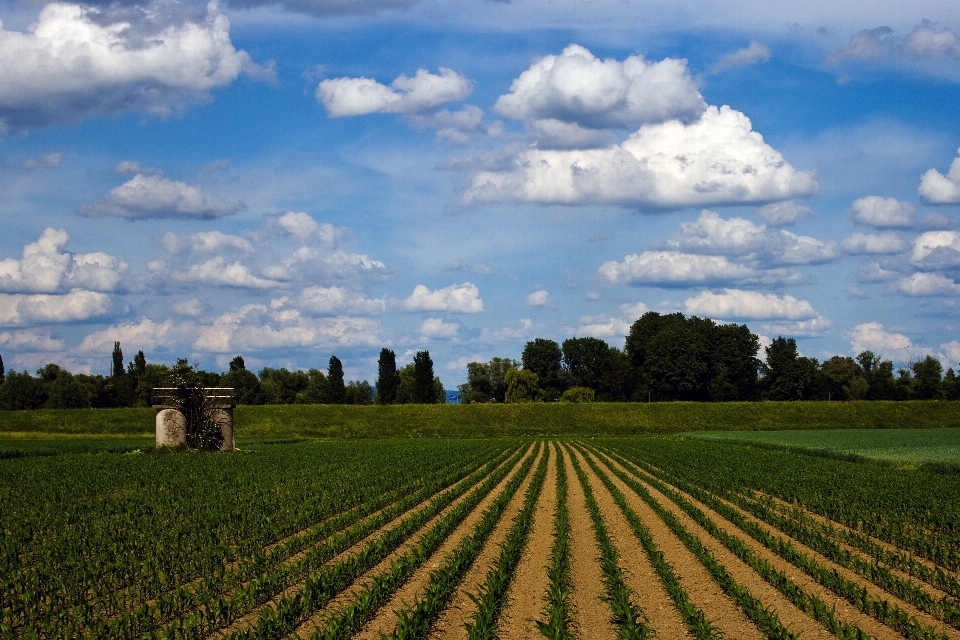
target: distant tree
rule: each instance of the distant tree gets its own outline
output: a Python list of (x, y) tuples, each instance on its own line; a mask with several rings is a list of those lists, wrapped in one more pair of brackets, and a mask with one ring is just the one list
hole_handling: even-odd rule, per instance
[(436, 403), (437, 399), (434, 384), (434, 377), (433, 362), (427, 350), (416, 352), (414, 359), (414, 383), (413, 398), (415, 403)]
[(146, 367), (146, 359), (143, 351), (139, 350), (132, 361), (128, 365), (128, 372), (134, 375), (138, 379), (145, 373)]
[(342, 404), (346, 403), (346, 390), (344, 382), (344, 375), (341, 361), (334, 355), (329, 360), (327, 376), (328, 397), (331, 404)]
[(820, 371), (825, 378), (828, 390), (828, 399), (840, 400), (863, 399), (869, 386), (864, 377), (861, 368), (853, 358), (836, 355), (824, 361), (820, 367)]
[(612, 363), (609, 345), (601, 339), (590, 337), (571, 338), (564, 341), (562, 347), (564, 364), (574, 386), (580, 386), (590, 388), (596, 392), (600, 387), (603, 374), (609, 369)]
[(914, 382), (912, 371), (908, 368), (897, 368), (897, 377), (893, 385), (894, 394), (894, 400), (907, 400), (912, 398)]
[(35, 409), (42, 407), (46, 400), (46, 395), (41, 381), (31, 376), (25, 370), (21, 373), (13, 371), (6, 374), (6, 379), (3, 385), (0, 385), (0, 409), (12, 410)]
[(114, 348), (112, 353), (111, 376), (114, 377), (122, 376), (124, 372), (123, 356), (119, 341), (115, 341)]
[(709, 356), (709, 348), (706, 337), (685, 323), (671, 322), (665, 326), (651, 338), (645, 349), (645, 360), (642, 374), (651, 399), (658, 400), (708, 400), (710, 367)]
[(369, 405), (373, 404), (374, 398), (374, 394), (373, 387), (366, 381), (351, 381), (346, 386), (346, 400), (348, 404), (357, 405)]
[(307, 373), (308, 382), (306, 388), (299, 392), (296, 398), (296, 403), (301, 404), (324, 404), (328, 403), (329, 390), (324, 372), (315, 368), (311, 368)]
[(245, 368), (241, 356), (236, 356), (230, 364), (230, 369), (220, 380), (220, 386), (234, 389), (234, 396), (238, 404), (253, 405), (261, 405), (265, 403), (265, 398), (260, 380), (257, 375)]
[(573, 386), (567, 389), (560, 398), (560, 402), (571, 403), (587, 403), (595, 401), (595, 394), (593, 390), (586, 387)]
[(522, 363), (506, 358), (494, 357), (487, 363), (472, 362), (467, 364), (468, 382), (459, 387), (462, 394), (462, 403), (504, 402), (508, 386), (505, 378), (507, 370), (520, 368)]
[(531, 402), (539, 400), (543, 393), (539, 386), (537, 374), (527, 369), (511, 369), (506, 372), (505, 378), (508, 386), (505, 396), (505, 401), (509, 403), (514, 403)]
[[(400, 381), (398, 387), (395, 404), (403, 404), (418, 403), (423, 401), (417, 399), (415, 394), (417, 385), (415, 363), (410, 363), (400, 369), (398, 373)], [(434, 377), (432, 383), (430, 392), (428, 392), (433, 394), (427, 398), (427, 403), (446, 403), (446, 392), (439, 377)]]
[(0, 356), (0, 383), (2, 383), (5, 379), (5, 371), (3, 363), (2, 356)]
[(770, 400), (803, 400), (807, 390), (809, 368), (806, 363), (800, 362), (796, 342), (793, 338), (786, 339), (780, 336), (765, 348), (766, 356), (763, 383), (764, 388), (763, 397)]
[(245, 363), (243, 358), (239, 354), (233, 358), (229, 364), (229, 372), (245, 370)]
[(913, 398), (924, 400), (940, 398), (941, 394), (942, 375), (943, 369), (941, 363), (936, 359), (928, 354), (923, 360), (910, 364), (914, 379), (912, 392)]
[[(266, 367), (259, 372), (260, 384), (265, 404), (294, 404), (297, 400), (298, 394), (308, 387), (309, 381), (308, 375), (301, 371), (290, 371), (285, 368), (277, 369)], [(228, 379), (239, 372), (227, 373), (224, 379)]]
[(942, 397), (946, 400), (960, 400), (960, 381), (952, 368), (948, 368), (941, 385), (942, 393)]
[(380, 354), (378, 362), (378, 376), (376, 386), (376, 403), (382, 405), (393, 404), (396, 400), (397, 390), (399, 383), (399, 375), (396, 364), (396, 357), (394, 351), (386, 348), (382, 348)]
[(89, 408), (91, 404), (91, 398), (88, 389), (66, 370), (61, 370), (49, 388), (48, 398), (45, 404), (45, 408), (60, 409)]
[(568, 378), (563, 367), (563, 353), (559, 344), (552, 340), (538, 338), (532, 341), (527, 342), (522, 353), (521, 360), (523, 369), (530, 371), (538, 376), (539, 386), (544, 392), (544, 399), (548, 401), (556, 401), (569, 384)]
[(62, 373), (68, 373), (65, 369), (54, 363), (48, 363), (36, 371), (37, 378), (45, 382), (53, 382)]

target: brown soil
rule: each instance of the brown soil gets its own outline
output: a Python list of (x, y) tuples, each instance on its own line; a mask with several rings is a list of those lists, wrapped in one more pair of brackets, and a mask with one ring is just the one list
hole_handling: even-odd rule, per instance
[[(396, 611), (413, 602), (429, 582), (431, 572), (440, 567), (447, 556), (457, 548), (468, 535), (472, 532), (482, 519), (484, 511), (495, 501), (512, 478), (520, 469), (522, 461), (517, 463), (511, 471), (470, 513), (467, 517), (452, 533), (432, 556), (418, 569), (407, 583), (396, 592), (389, 602), (379, 611), (377, 616), (366, 625), (362, 631), (353, 637), (363, 639), (378, 639), (381, 633), (388, 634), (392, 633), (396, 626)], [(532, 454), (535, 445), (531, 445), (524, 458)], [(385, 563), (381, 563), (374, 571), (378, 570)], [(389, 562), (382, 569), (389, 569)], [(538, 456), (543, 455), (541, 446)]]
[(598, 561), (600, 554), (597, 547), (591, 519), (585, 505), (585, 495), (569, 457), (569, 452), (563, 450), (563, 460), (568, 481), (568, 507), (569, 517), (572, 591), (569, 600), (572, 611), (573, 631), (578, 637), (593, 640), (615, 639), (618, 635), (611, 621), (612, 613), (609, 605), (600, 600), (605, 591), (602, 581), (602, 572)]
[[(829, 606), (835, 606), (837, 614), (840, 619), (858, 626), (875, 638), (901, 638), (901, 635), (878, 621), (862, 613), (846, 600), (834, 594), (818, 583), (797, 567), (787, 562), (745, 534), (740, 534), (740, 538), (759, 556), (769, 561), (774, 567), (785, 572), (789, 578), (802, 587), (809, 593), (817, 595)], [(822, 566), (830, 570), (836, 570), (842, 577), (866, 589), (872, 597), (886, 600), (901, 607), (911, 616), (916, 616), (919, 621), (940, 631), (945, 631), (950, 638), (960, 638), (960, 634), (908, 604), (886, 593), (854, 573), (841, 567), (732, 504), (728, 503), (746, 519), (757, 524), (770, 534), (789, 541), (800, 552), (812, 557)], [(739, 532), (738, 528), (708, 507), (673, 486), (673, 488), (728, 532)], [(643, 470), (631, 465), (630, 470), (642, 479), (648, 475)], [(664, 497), (674, 508), (679, 511), (678, 507)], [(652, 494), (656, 490), (648, 486)]]
[(588, 478), (608, 533), (620, 555), (620, 565), (624, 572), (625, 584), (634, 591), (633, 601), (647, 616), (650, 626), (656, 633), (658, 638), (669, 639), (689, 637), (689, 633), (681, 615), (661, 582), (646, 553), (630, 527), (629, 523), (607, 489), (585, 461), (582, 453), (577, 452), (578, 459)]
[(628, 504), (646, 525), (657, 548), (664, 553), (666, 561), (671, 565), (680, 584), (688, 594), (691, 604), (703, 611), (709, 622), (723, 633), (726, 637), (759, 640), (765, 637), (715, 582), (707, 570), (696, 557), (645, 502), (615, 476), (611, 476), (613, 483), (624, 495)]
[(523, 556), (518, 564), (512, 581), (506, 595), (506, 600), (496, 634), (501, 638), (513, 640), (533, 640), (541, 638), (535, 621), (541, 616), (549, 583), (547, 572), (553, 541), (553, 517), (557, 496), (557, 444), (552, 444), (553, 453), (548, 463), (547, 477), (533, 517), (533, 521)]
[[(428, 498), (384, 525), (347, 549), (330, 559), (324, 566), (339, 562), (359, 552), (365, 545), (379, 537), (399, 524), (400, 522), (426, 507), (432, 500), (454, 489), (467, 479), (462, 479)], [(298, 581), (275, 596), (265, 604), (250, 610), (247, 614), (236, 620), (227, 628), (214, 635), (228, 634), (255, 623), (259, 616), (261, 610), (266, 607), (275, 608), (282, 597), (293, 594), (302, 588), (306, 581)], [(436, 519), (440, 517), (465, 498), (466, 494), (456, 500), (442, 511), (411, 537), (418, 539)], [(306, 554), (310, 549), (306, 549), (287, 561), (292, 562)], [(314, 546), (322, 544), (330, 538), (317, 542)], [(375, 516), (374, 514), (362, 520), (366, 521)], [(390, 557), (395, 557), (396, 550)], [(497, 468), (503, 466), (504, 460)]]
[[(486, 582), (487, 574), (494, 565), (501, 551), (501, 546), (506, 539), (514, 519), (522, 510), (525, 494), (531, 484), (534, 474), (530, 473), (509, 502), (499, 522), (479, 555), (467, 573), (445, 609), (432, 628), (430, 637), (436, 639), (463, 639), (468, 638), (465, 622), (471, 621), (476, 610), (476, 606), (470, 596), (479, 594), (481, 586)], [(542, 455), (551, 455), (549, 446), (545, 445), (533, 466), (534, 470)], [(542, 503), (544, 498), (541, 494), (538, 501)]]

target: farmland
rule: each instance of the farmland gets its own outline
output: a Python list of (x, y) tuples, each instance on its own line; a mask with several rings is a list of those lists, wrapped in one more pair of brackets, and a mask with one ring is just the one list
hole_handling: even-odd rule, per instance
[(794, 638), (960, 638), (960, 477), (718, 442), (657, 435), (640, 437), (334, 440), (322, 442), (259, 443), (233, 455), (71, 454), (0, 459), (1, 512), (0, 619), (3, 637), (336, 638), (536, 638)]

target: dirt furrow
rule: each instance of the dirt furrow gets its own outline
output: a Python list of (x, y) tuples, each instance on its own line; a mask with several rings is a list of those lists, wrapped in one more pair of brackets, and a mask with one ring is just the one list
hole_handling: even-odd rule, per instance
[(568, 480), (568, 504), (571, 539), (570, 550), (572, 587), (570, 598), (573, 632), (580, 638), (595, 640), (615, 639), (618, 635), (611, 621), (612, 614), (609, 606), (601, 600), (605, 590), (602, 580), (602, 570), (599, 562), (600, 554), (596, 544), (590, 516), (586, 506), (586, 499), (567, 451), (563, 451), (563, 462)]
[(650, 626), (660, 638), (683, 638), (689, 636), (688, 630), (680, 614), (649, 561), (645, 551), (631, 529), (629, 523), (613, 499), (610, 493), (583, 458), (583, 453), (577, 450), (578, 459), (587, 476), (607, 529), (621, 557), (620, 565), (624, 573), (624, 581), (634, 592), (633, 600), (647, 616)]
[[(430, 639), (463, 639), (469, 637), (464, 623), (470, 620), (477, 609), (469, 594), (477, 595), (485, 581), (487, 574), (494, 564), (500, 553), (500, 546), (506, 539), (514, 519), (522, 509), (526, 493), (532, 481), (534, 474), (532, 470), (509, 503), (499, 522), (451, 599), (431, 630)], [(549, 446), (545, 445), (540, 455), (550, 455)], [(534, 463), (533, 471), (538, 466), (540, 457)]]
[[(428, 583), (432, 571), (440, 566), (447, 555), (456, 549), (466, 536), (470, 534), (482, 518), (484, 512), (503, 490), (520, 469), (525, 459), (533, 453), (535, 445), (531, 445), (525, 455), (501, 481), (470, 513), (423, 566), (418, 569), (407, 583), (393, 595), (388, 603), (379, 610), (377, 614), (354, 638), (378, 639), (381, 633), (390, 634), (396, 626), (396, 611), (408, 603), (412, 603)], [(322, 613), (329, 614), (350, 601), (354, 594), (362, 588), (362, 581), (357, 579), (352, 588), (342, 594)], [(366, 575), (376, 575), (389, 569), (392, 560), (409, 550), (415, 544), (409, 544), (383, 561)], [(322, 616), (318, 615), (314, 619), (314, 627), (317, 623), (322, 624)], [(426, 533), (432, 523), (420, 530)], [(543, 455), (541, 446), (537, 456)], [(302, 633), (298, 630), (298, 636), (307, 637)]]
[[(397, 526), (404, 520), (412, 516), (428, 506), (431, 501), (453, 490), (467, 479), (465, 478), (432, 495), (398, 516), (350, 547), (334, 556), (321, 566), (325, 567), (334, 564), (354, 555), (363, 549), (365, 545)], [(293, 594), (304, 587), (305, 580), (300, 580), (278, 593), (266, 603), (249, 611), (246, 615), (236, 620), (216, 635), (228, 635), (255, 623), (264, 607), (275, 608), (282, 598)], [(412, 537), (418, 539), (433, 523), (462, 501), (469, 492), (468, 490), (416, 532)], [(292, 558), (288, 562), (295, 561), (308, 553), (310, 549), (306, 549)], [(504, 460), (488, 473), (493, 473), (508, 461)], [(360, 522), (366, 522), (377, 516), (373, 514), (365, 518)], [(324, 543), (330, 538), (315, 543), (312, 548)], [(482, 477), (477, 483), (483, 482)]]
[(516, 568), (514, 576), (506, 595), (506, 602), (502, 611), (497, 633), (500, 638), (515, 640), (532, 640), (541, 638), (536, 622), (544, 607), (544, 600), (549, 584), (547, 571), (553, 540), (553, 515), (557, 494), (557, 445), (553, 442), (546, 480), (533, 517), (533, 522), (522, 558)]
[[(771, 563), (776, 568), (785, 572), (788, 577), (810, 594), (816, 595), (829, 606), (834, 606), (840, 620), (857, 625), (871, 636), (881, 639), (903, 637), (899, 633), (860, 611), (850, 603), (818, 583), (806, 573), (768, 549), (711, 509), (691, 496), (670, 485), (675, 490), (714, 521), (721, 528), (741, 539), (755, 554)], [(868, 589), (870, 595), (896, 603), (910, 615), (919, 614), (917, 619), (940, 630), (944, 627), (942, 623), (889, 595), (850, 571), (846, 570), (741, 509), (731, 504), (746, 520), (756, 523), (771, 535), (787, 540), (800, 552), (814, 557), (818, 563), (830, 570), (836, 569), (841, 576)], [(673, 511), (680, 512), (680, 508), (652, 487), (644, 482), (652, 494), (672, 507)], [(641, 482), (650, 475), (640, 468), (630, 464), (630, 470), (635, 471)]]
[(722, 590), (697, 558), (642, 499), (619, 479), (611, 475), (613, 483), (624, 495), (629, 505), (637, 514), (648, 528), (655, 544), (662, 551), (667, 562), (672, 566), (680, 584), (686, 591), (692, 604), (703, 611), (710, 623), (728, 637), (759, 640), (764, 637), (760, 631)]

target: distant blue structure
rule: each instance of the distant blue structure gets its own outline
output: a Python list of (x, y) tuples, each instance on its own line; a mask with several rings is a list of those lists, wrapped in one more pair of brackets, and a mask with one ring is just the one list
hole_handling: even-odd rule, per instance
[(451, 404), (462, 404), (461, 392), (458, 390), (446, 390), (446, 403)]

